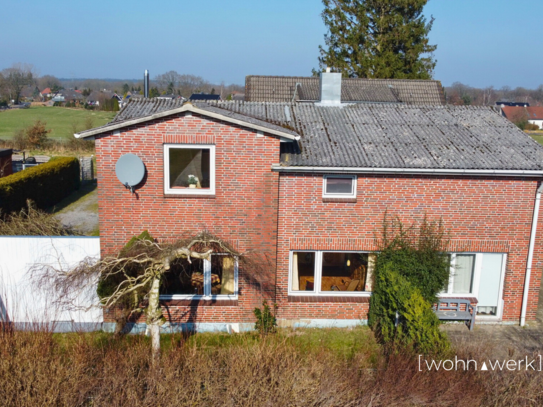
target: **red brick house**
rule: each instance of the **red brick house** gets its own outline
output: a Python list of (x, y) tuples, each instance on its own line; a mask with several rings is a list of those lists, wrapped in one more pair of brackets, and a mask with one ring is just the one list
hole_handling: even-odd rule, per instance
[[(131, 100), (110, 124), (75, 135), (96, 140), (100, 226), (102, 254), (120, 249), (129, 238), (147, 229), (157, 240), (175, 239), (189, 231), (206, 229), (231, 242), (239, 251), (253, 250), (266, 255), (269, 263), (259, 272), (236, 265), (217, 254), (208, 261), (193, 264), (188, 273), (202, 273), (200, 285), (174, 272), (164, 283), (162, 303), (172, 323), (204, 330), (251, 327), (254, 322), (253, 310), (265, 298), (277, 303), (280, 324), (307, 326), (348, 326), (367, 320), (375, 249), (374, 232), (379, 230), (385, 211), (399, 215), (407, 223), (425, 216), (442, 217), (452, 236), (450, 247), (452, 270), (450, 282), (442, 296), (469, 299), (478, 304), (477, 320), (518, 324), (535, 319), (543, 263), (542, 222), (538, 215), (543, 169), (543, 148), (491, 108), (396, 103), (340, 103), (337, 76), (327, 86), (327, 75), (320, 102), (249, 102), (227, 101), (186, 103), (152, 99)], [(126, 153), (136, 154), (145, 165), (145, 177), (132, 194), (116, 177), (115, 164)]]

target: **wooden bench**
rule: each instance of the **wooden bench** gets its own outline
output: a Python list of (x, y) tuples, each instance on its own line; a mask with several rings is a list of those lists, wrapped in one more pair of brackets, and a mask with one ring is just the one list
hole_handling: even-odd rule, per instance
[(449, 299), (441, 298), (434, 306), (434, 311), (440, 320), (460, 320), (465, 321), (466, 325), (468, 325), (470, 330), (472, 330), (475, 322), (476, 310), (476, 306), (472, 306), (470, 301), (466, 299)]

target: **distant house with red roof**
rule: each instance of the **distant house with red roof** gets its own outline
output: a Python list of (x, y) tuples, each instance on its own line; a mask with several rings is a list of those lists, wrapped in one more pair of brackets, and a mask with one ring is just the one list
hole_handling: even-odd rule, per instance
[(543, 106), (502, 106), (501, 109), (502, 115), (511, 121), (515, 123), (526, 119), (529, 123), (537, 125), (540, 129), (543, 128)]
[(40, 94), (43, 98), (50, 97), (52, 96), (52, 92), (50, 88), (48, 87), (44, 89), (40, 92)]

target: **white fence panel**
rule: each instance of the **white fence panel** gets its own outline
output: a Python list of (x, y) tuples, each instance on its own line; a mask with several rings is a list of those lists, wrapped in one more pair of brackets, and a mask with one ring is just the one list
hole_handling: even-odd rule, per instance
[[(55, 305), (46, 292), (33, 285), (30, 276), (30, 270), (35, 264), (52, 265), (56, 268), (68, 269), (88, 257), (99, 259), (100, 253), (100, 241), (98, 237), (46, 237), (24, 236), (0, 236), (0, 313), (10, 321), (16, 324), (44, 324), (58, 331), (85, 330), (100, 329), (103, 320), (102, 311), (96, 307), (87, 311), (62, 309)], [(82, 296), (78, 305), (83, 308), (99, 302), (96, 293), (96, 287), (91, 287), (89, 292)]]

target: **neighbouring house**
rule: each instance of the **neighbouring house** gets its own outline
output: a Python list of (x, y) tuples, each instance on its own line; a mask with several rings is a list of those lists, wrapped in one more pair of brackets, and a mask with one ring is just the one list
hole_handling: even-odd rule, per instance
[(100, 103), (107, 99), (111, 99), (116, 98), (119, 102), (119, 97), (121, 101), (122, 100), (122, 96), (121, 99), (116, 93), (109, 91), (106, 90), (102, 91), (92, 91), (86, 99), (86, 103), (91, 106), (100, 106)]
[(502, 115), (514, 123), (522, 121), (537, 125), (541, 129), (543, 129), (543, 106), (502, 106), (501, 109)]
[(40, 95), (43, 99), (52, 97), (53, 94), (50, 88), (46, 88), (40, 92)]
[[(437, 81), (424, 86), (413, 80), (422, 91), (418, 98), (436, 102), (425, 105), (399, 100), (377, 103), (342, 103), (342, 82), (336, 74), (323, 73), (317, 102), (207, 101), (186, 102), (151, 99), (130, 100), (110, 124), (78, 133), (77, 138), (96, 139), (101, 255), (118, 251), (133, 236), (147, 230), (160, 241), (172, 241), (191, 231), (208, 230), (231, 243), (239, 252), (253, 252), (267, 259), (256, 268), (233, 262), (216, 253), (210, 259), (177, 265), (163, 280), (161, 303), (173, 326), (215, 330), (251, 328), (254, 322), (253, 310), (266, 299), (278, 305), (277, 318), (282, 326), (350, 326), (367, 321), (376, 248), (375, 233), (379, 233), (385, 212), (399, 216), (406, 224), (427, 216), (441, 219), (450, 231), (451, 279), (441, 296), (468, 299), (478, 306), (477, 320), (498, 323), (522, 323), (535, 320), (543, 263), (543, 220), (538, 216), (543, 178), (543, 148), (492, 108), (442, 105)], [(145, 165), (145, 176), (133, 193), (116, 178), (116, 162), (127, 153), (137, 155)], [(189, 187), (189, 177), (197, 177), (196, 187)], [(387, 98), (391, 96), (380, 88), (377, 93)]]
[[(353, 78), (346, 78), (341, 80), (341, 101), (345, 103), (368, 102), (401, 103), (411, 105), (446, 105), (443, 88), (440, 81), (432, 80), (377, 79)], [(320, 97), (320, 85), (318, 77), (255, 76), (251, 75), (246, 77), (245, 86), (245, 101), (268, 102), (317, 102)]]
[(11, 149), (0, 149), (0, 178), (7, 176), (12, 174), (12, 158), (13, 150)]

